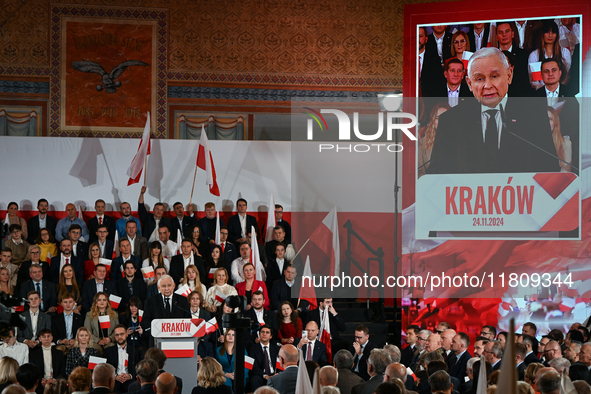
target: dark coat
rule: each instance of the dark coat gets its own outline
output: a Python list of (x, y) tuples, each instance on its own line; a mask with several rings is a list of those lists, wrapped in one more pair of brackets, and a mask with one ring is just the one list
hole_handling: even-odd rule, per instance
[[(64, 353), (56, 348), (57, 347), (53, 346), (51, 348), (52, 363), (53, 377), (57, 379), (67, 379), (66, 375), (65, 368), (66, 359)], [(44, 367), (43, 351), (41, 346), (38, 346), (29, 350), (29, 362), (37, 366), (43, 375)]]
[[(97, 293), (96, 288), (96, 280), (94, 278), (84, 282), (82, 286), (82, 307), (84, 312), (89, 312), (93, 302), (94, 297)], [(113, 294), (117, 295), (116, 285), (114, 281), (105, 280), (103, 284), (103, 292), (104, 292), (110, 295)]]
[[(104, 214), (103, 219), (103, 224), (107, 226), (108, 232), (107, 239), (113, 242), (115, 238), (116, 224), (116, 220), (112, 217)], [(96, 234), (98, 230), (99, 222), (98, 224), (98, 219), (96, 216), (92, 218), (87, 222), (87, 226), (89, 233), (89, 243), (96, 242), (98, 238)]]

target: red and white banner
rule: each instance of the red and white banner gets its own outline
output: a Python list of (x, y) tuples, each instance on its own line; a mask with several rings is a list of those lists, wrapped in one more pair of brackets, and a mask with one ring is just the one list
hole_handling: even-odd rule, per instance
[(118, 230), (115, 230), (114, 246), (113, 250), (112, 259), (114, 259), (120, 255), (119, 242), (119, 235)]
[(187, 284), (183, 285), (178, 289), (174, 292), (177, 294), (186, 297), (191, 293), (191, 290)]
[(210, 193), (214, 195), (219, 197), (220, 193), (219, 188), (217, 182), (217, 178), (213, 161), (213, 158), (210, 150), (207, 136), (203, 126), (202, 125), (202, 129), (196, 165), (200, 168), (206, 171), (206, 183), (209, 187)]
[(541, 62), (536, 62), (532, 63), (529, 63), (529, 70), (532, 76), (533, 81), (542, 81), (541, 64)]
[[(317, 299), (315, 289), (311, 280), (306, 279), (301, 281), (300, 296), (300, 300), (307, 300), (310, 304), (310, 310), (316, 309), (317, 305)], [(303, 273), (302, 278), (312, 278), (312, 275), (310, 265), (310, 259), (307, 255)]]
[(127, 173), (129, 179), (127, 184), (128, 186), (139, 182), (148, 155), (150, 154), (151, 146), (150, 136), (151, 132), (150, 113), (148, 112), (145, 126), (140, 144), (136, 153), (131, 163)]
[(320, 332), (320, 342), (325, 344), (327, 348), (327, 359), (329, 364), (333, 363), (332, 362), (332, 358), (331, 337), (331, 331), (329, 316), (330, 318), (329, 311), (328, 305), (324, 311), (324, 317), (321, 323)]
[(554, 173), (474, 174), (451, 174), (421, 177), (417, 182), (416, 239), (429, 239), (429, 231), (470, 232), (526, 232), (569, 231), (578, 227), (580, 223), (579, 198), (580, 180), (574, 173)]
[(330, 272), (337, 276), (340, 274), (340, 251), (338, 225), (337, 210), (335, 206), (318, 226), (309, 239), (325, 252), (330, 257)]
[(49, 251), (47, 254), (47, 255), (46, 261), (49, 265), (51, 261), (52, 256), (53, 257)]
[(181, 248), (182, 240), (183, 240), (181, 231), (179, 230), (181, 229), (177, 229), (177, 249), (176, 254), (178, 255), (182, 254)]
[(266, 276), (263, 264), (261, 263), (260, 256), (259, 247), (254, 226), (251, 226), (251, 255), (250, 262), (254, 265), (256, 276), (256, 280), (261, 281), (265, 280)]
[(155, 273), (153, 268), (152, 266), (148, 266), (148, 267), (141, 268), (141, 271), (144, 279), (147, 279), (155, 277)]
[(247, 370), (252, 370), (253, 368), (254, 362), (254, 358), (250, 357), (246, 355), (245, 354), (244, 360), (245, 364), (245, 368), (249, 369)]
[(280, 359), (278, 356), (276, 360), (275, 370), (278, 371), (284, 371), (284, 369), (281, 365)]
[(103, 315), (105, 316), (99, 316), (98, 318), (101, 330), (102, 329), (108, 329), (110, 326), (110, 317), (107, 315)]
[(195, 353), (194, 342), (178, 342), (166, 341), (162, 342), (161, 349), (165, 354), (169, 358), (190, 358), (194, 357)]
[(94, 356), (90, 356), (89, 359), (88, 365), (88, 369), (93, 370), (98, 364), (107, 363), (107, 359), (105, 358), (98, 357)]
[(109, 297), (109, 298), (111, 305), (112, 308), (117, 309), (122, 299), (122, 298), (113, 294), (112, 293)]
[(203, 319), (154, 319), (151, 324), (151, 332), (154, 337), (161, 338), (195, 337), (201, 336), (205, 335), (206, 325)]
[(108, 267), (110, 267), (113, 261), (105, 258), (99, 258), (99, 263), (104, 265)]

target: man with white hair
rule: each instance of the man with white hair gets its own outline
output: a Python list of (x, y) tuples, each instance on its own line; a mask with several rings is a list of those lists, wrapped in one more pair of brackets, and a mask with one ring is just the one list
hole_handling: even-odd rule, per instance
[(186, 297), (174, 293), (175, 287), (174, 281), (170, 275), (162, 275), (158, 281), (158, 289), (160, 293), (146, 300), (144, 307), (144, 313), (141, 324), (144, 330), (149, 329), (153, 319), (170, 318), (191, 318), (189, 311), (189, 305)]
[(557, 159), (547, 152), (556, 152), (553, 141), (545, 102), (508, 97), (507, 93), (513, 78), (513, 70), (503, 52), (497, 48), (487, 47), (477, 51), (469, 60), (467, 81), (475, 99), (465, 99), (457, 106), (441, 115), (428, 172), (435, 174), (476, 173), (533, 172), (553, 172), (560, 171)]

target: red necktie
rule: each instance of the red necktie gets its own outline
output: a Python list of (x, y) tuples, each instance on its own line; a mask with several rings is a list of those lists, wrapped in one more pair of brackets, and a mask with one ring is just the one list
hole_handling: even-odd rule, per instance
[(222, 243), (221, 247), (222, 251), (222, 253), (224, 253), (225, 245), (225, 243)]
[(102, 225), (103, 218), (101, 218), (103, 217), (99, 218), (99, 225)]
[(69, 258), (65, 258), (65, 265), (68, 265), (69, 263)]

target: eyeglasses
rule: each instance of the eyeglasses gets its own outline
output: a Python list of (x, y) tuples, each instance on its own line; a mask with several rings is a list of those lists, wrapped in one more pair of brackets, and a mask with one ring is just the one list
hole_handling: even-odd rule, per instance
[(443, 330), (435, 330), (435, 333), (440, 334), (441, 334), (445, 331)]
[(426, 341), (427, 339), (426, 338), (418, 337), (417, 336), (417, 340), (420, 341)]
[(460, 40), (458, 41), (459, 40), (453, 41), (454, 46), (455, 45), (457, 45), (466, 43), (466, 41), (464, 38), (463, 40)]
[(492, 333), (490, 332), (484, 332), (483, 330), (480, 334), (481, 336), (485, 336), (492, 335)]
[(31, 251), (30, 254), (40, 254), (40, 252), (38, 251)]

